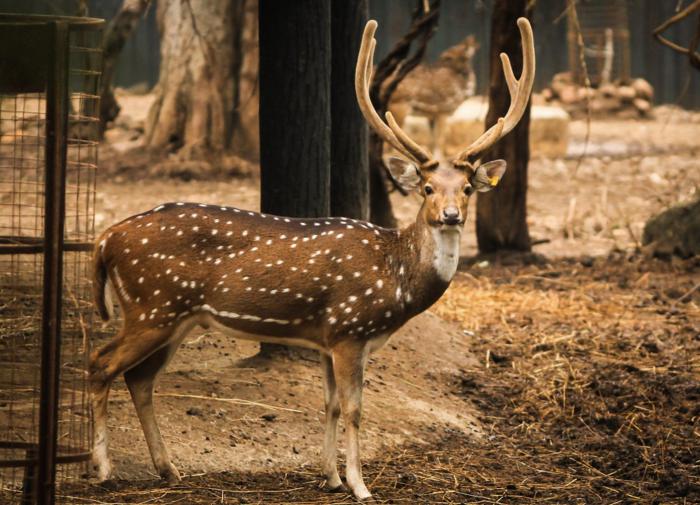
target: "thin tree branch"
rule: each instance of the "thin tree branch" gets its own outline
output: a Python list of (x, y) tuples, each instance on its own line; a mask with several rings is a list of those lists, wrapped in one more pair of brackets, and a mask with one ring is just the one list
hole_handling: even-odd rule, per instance
[(127, 41), (135, 29), (139, 21), (145, 14), (150, 6), (151, 0), (124, 0), (120, 9), (108, 25), (105, 32), (102, 45), (103, 55), (103, 69), (100, 87), (100, 133), (103, 133), (107, 123), (117, 117), (120, 109), (113, 94), (112, 83), (118, 57)]
[(587, 153), (590, 138), (591, 122), (590, 95), (591, 83), (586, 60), (585, 59), (585, 50), (583, 37), (578, 17), (576, 6), (576, 0), (567, 0), (569, 5), (569, 13), (573, 27), (577, 35), (576, 40), (579, 51), (579, 60), (584, 78), (584, 85), (586, 89), (585, 97), (586, 107), (586, 132), (584, 142), (584, 148), (573, 171), (574, 175), (577, 173), (580, 166)]
[[(408, 32), (401, 38), (387, 55), (379, 63), (373, 75), (370, 90), (370, 98), (378, 114), (383, 117), (387, 110), (392, 95), (405, 76), (419, 64), (425, 53), (428, 41), (434, 35), (439, 17), (439, 10), (440, 0), (434, 0), (426, 11), (423, 1), (419, 0), (418, 5), (412, 15), (412, 22)], [(394, 180), (380, 156), (379, 160), (370, 160), (371, 166), (381, 166), (388, 175), (395, 189), (406, 195), (406, 191)], [(373, 131), (371, 135), (372, 143), (383, 142)], [(411, 53), (415, 41), (416, 43), (415, 50)], [(375, 149), (369, 152), (374, 153)]]
[[(653, 30), (652, 34), (657, 41), (675, 51), (688, 56), (690, 64), (700, 71), (700, 53), (697, 52), (697, 49), (700, 44), (700, 0), (696, 0), (682, 10), (665, 21), (655, 29)], [(687, 48), (669, 40), (661, 34), (674, 24), (679, 22), (691, 15), (695, 11), (699, 11), (698, 18), (698, 23), (695, 35)]]

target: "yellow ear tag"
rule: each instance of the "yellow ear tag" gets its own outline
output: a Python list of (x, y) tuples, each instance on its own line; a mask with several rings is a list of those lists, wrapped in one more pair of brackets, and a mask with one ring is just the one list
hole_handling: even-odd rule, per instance
[(501, 177), (495, 176), (489, 178), (489, 182), (492, 187), (496, 187), (499, 182)]

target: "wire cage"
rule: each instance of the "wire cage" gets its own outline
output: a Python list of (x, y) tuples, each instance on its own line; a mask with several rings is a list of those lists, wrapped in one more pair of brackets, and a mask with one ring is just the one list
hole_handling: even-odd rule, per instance
[(98, 141), (98, 88), (101, 65), (101, 37), (102, 19), (0, 14), (0, 503), (54, 503), (55, 484), (75, 482), (86, 473), (91, 447), (91, 418), (86, 367), (92, 321), (89, 270), (94, 233), (95, 187)]
[[(579, 23), (584, 45), (584, 52), (590, 80), (594, 87), (614, 80), (627, 81), (630, 76), (630, 36), (627, 11), (627, 0), (581, 0), (576, 7), (578, 13)], [(584, 76), (580, 61), (579, 49), (577, 40), (578, 34), (571, 11), (569, 11), (567, 36), (569, 65), (575, 81), (583, 86)]]

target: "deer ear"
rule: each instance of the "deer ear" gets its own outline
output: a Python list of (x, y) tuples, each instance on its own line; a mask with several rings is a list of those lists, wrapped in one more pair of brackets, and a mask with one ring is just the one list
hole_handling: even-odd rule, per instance
[(409, 161), (399, 158), (391, 156), (384, 157), (384, 162), (394, 180), (400, 184), (403, 188), (410, 191), (416, 189), (419, 185), (421, 181), (421, 178), (419, 170), (416, 165)]
[(479, 166), (471, 177), (470, 182), (474, 190), (480, 192), (487, 192), (496, 187), (506, 170), (506, 164), (505, 160), (494, 160)]

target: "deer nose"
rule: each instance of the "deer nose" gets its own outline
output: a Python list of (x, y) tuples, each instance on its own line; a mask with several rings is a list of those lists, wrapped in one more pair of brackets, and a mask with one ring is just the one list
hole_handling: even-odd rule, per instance
[(443, 223), (449, 225), (455, 225), (460, 223), (460, 213), (458, 208), (453, 206), (445, 208), (442, 213), (443, 215)]

